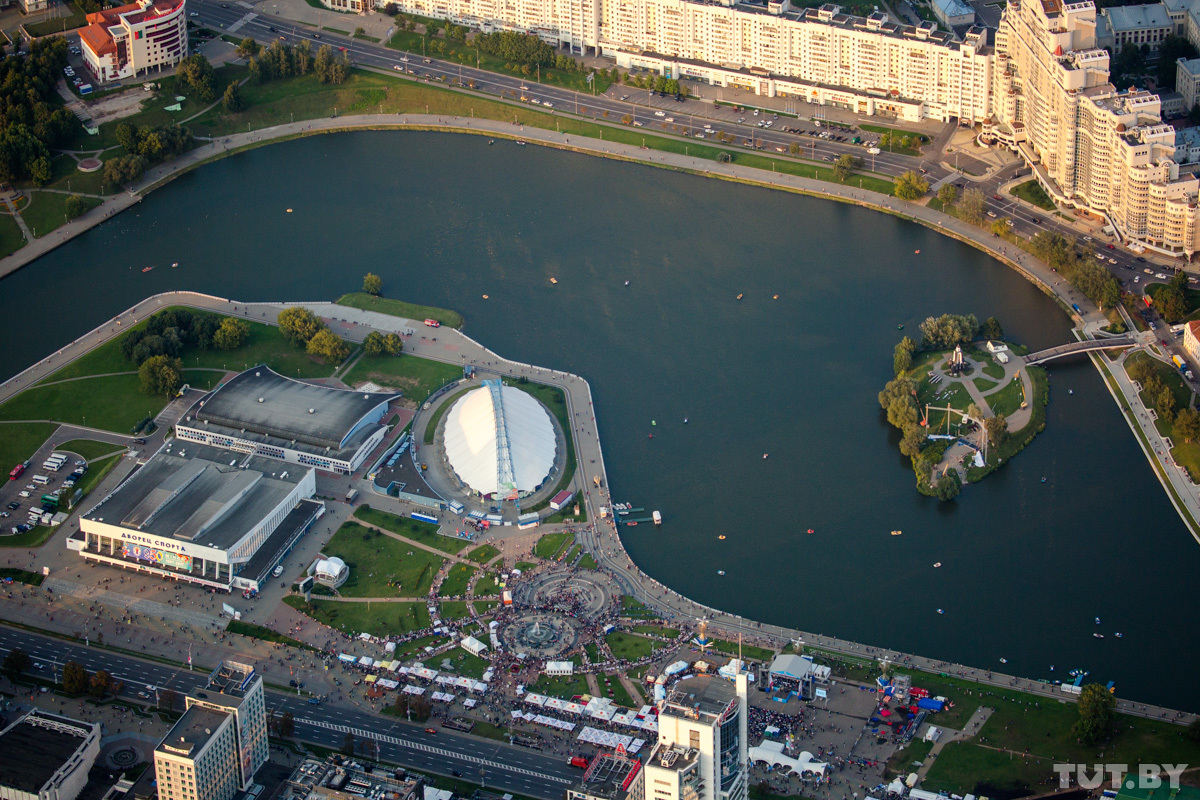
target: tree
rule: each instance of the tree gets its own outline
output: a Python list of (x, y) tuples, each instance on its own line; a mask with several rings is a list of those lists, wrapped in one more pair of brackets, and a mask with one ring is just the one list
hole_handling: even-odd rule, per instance
[(235, 80), (227, 86), (222, 99), (222, 106), (225, 112), (231, 114), (239, 113), (245, 109), (245, 102), (240, 93), (239, 85)]
[(257, 41), (250, 37), (245, 37), (238, 45), (236, 52), (239, 57), (249, 58), (258, 54), (260, 47)]
[(1004, 414), (998, 414), (985, 420), (984, 425), (988, 441), (991, 447), (999, 447), (1007, 440), (1009, 433), (1007, 427), (1007, 421)]
[(1093, 745), (1102, 741), (1109, 735), (1114, 716), (1116, 701), (1114, 695), (1103, 686), (1096, 682), (1083, 687), (1077, 703), (1079, 718), (1074, 727), (1074, 733), (1084, 744)]
[(293, 736), (295, 729), (295, 722), (292, 712), (286, 711), (280, 718), (278, 726), (279, 736), (284, 739), (288, 739)]
[(1187, 282), (1188, 278), (1186, 273), (1181, 271), (1153, 296), (1153, 302), (1155, 306), (1165, 319), (1173, 323), (1186, 317), (1189, 312), (1189, 308), (1186, 297)]
[(387, 334), (384, 338), (384, 351), (390, 355), (399, 355), (403, 349), (403, 339), (396, 333), (392, 332)]
[(167, 711), (174, 711), (178, 698), (178, 694), (175, 690), (168, 688), (163, 688), (158, 691), (157, 701), (157, 705), (160, 710)]
[[(840, 182), (844, 182), (854, 170), (861, 168), (862, 164), (862, 160), (850, 154), (843, 154), (837, 158), (833, 167), (834, 173)], [(928, 187), (926, 184), (926, 191)]]
[(86, 669), (77, 662), (69, 661), (63, 666), (62, 686), (64, 691), (70, 694), (83, 694), (89, 686), (90, 676)]
[(312, 311), (302, 306), (295, 306), (284, 310), (278, 316), (277, 321), (281, 331), (288, 340), (297, 344), (306, 344), (320, 331), (326, 329), (324, 322), (314, 315)]
[(355, 754), (356, 739), (352, 733), (346, 733), (340, 751), (343, 755), (352, 756)]
[(306, 350), (308, 354), (321, 357), (332, 363), (340, 363), (350, 354), (350, 347), (339, 337), (328, 329), (321, 329), (307, 343)]
[(366, 34), (364, 27), (356, 27), (353, 33), (354, 38), (363, 38)]
[(64, 204), (64, 209), (65, 213), (69, 219), (75, 219), (88, 211), (88, 205), (82, 196), (74, 195), (70, 195), (66, 200)]
[(938, 191), (938, 198), (945, 206), (953, 205), (956, 201), (958, 197), (958, 189), (954, 184), (946, 183), (941, 186)]
[(885, 387), (877, 396), (882, 409), (887, 410), (897, 398), (914, 397), (916, 390), (916, 384), (911, 378), (900, 376), (888, 382)]
[(991, 228), (992, 231), (995, 236), (1003, 237), (1007, 235), (1011, 227), (1011, 221), (1007, 218), (1000, 218), (993, 221)]
[(941, 476), (938, 481), (935, 492), (938, 500), (944, 502), (951, 500), (957, 497), (960, 492), (961, 487), (957, 473), (953, 470), (948, 470), (947, 473)]
[(894, 358), (893, 365), (895, 374), (899, 375), (912, 367), (912, 356), (916, 349), (916, 344), (912, 339), (906, 336), (894, 347)]
[(10, 680), (14, 680), (19, 677), (32, 666), (32, 662), (28, 654), (19, 648), (13, 648), (5, 657), (0, 669)]
[(727, 151), (721, 151), (716, 158), (719, 163), (731, 163), (733, 160), (732, 154)]
[(112, 185), (130, 184), (140, 180), (147, 166), (147, 161), (143, 156), (136, 154), (127, 154), (105, 162), (103, 172), (103, 179), (105, 184)]
[(366, 337), (363, 342), (364, 350), (364, 354), (369, 357), (377, 357), (384, 354), (384, 343), (385, 339), (384, 334), (378, 331), (371, 331)]
[(894, 193), (897, 198), (913, 201), (925, 195), (929, 188), (928, 182), (916, 172), (909, 170), (899, 176), (895, 181)]
[(1173, 35), (1169, 35), (1160, 42), (1159, 48), (1156, 90), (1167, 92), (1176, 90), (1177, 62), (1179, 58), (1191, 59), (1198, 55), (1196, 47), (1185, 38)]
[(182, 365), (179, 359), (164, 355), (155, 355), (145, 360), (138, 369), (140, 389), (142, 393), (150, 395), (163, 395), (171, 398), (177, 393), (182, 383)]
[(982, 223), (986, 213), (986, 199), (984, 193), (975, 187), (965, 191), (960, 202), (957, 207), (958, 216), (968, 222), (978, 225)]
[(204, 55), (197, 53), (182, 59), (176, 69), (176, 76), (197, 93), (197, 97), (202, 101), (207, 103), (215, 99), (216, 87), (215, 71)]
[(1200, 412), (1193, 408), (1189, 407), (1180, 410), (1176, 416), (1174, 423), (1174, 433), (1184, 438), (1185, 443), (1189, 443), (1194, 440), (1200, 438)]
[(984, 338), (990, 340), (1003, 340), (1003, 330), (1000, 323), (996, 317), (990, 316), (984, 322), (981, 329), (981, 333)]
[(220, 350), (233, 350), (243, 345), (250, 335), (250, 326), (243, 320), (232, 317), (225, 317), (213, 336), (213, 345)]
[(382, 280), (378, 275), (369, 272), (364, 276), (362, 291), (374, 296), (378, 296), (382, 290)]
[(902, 454), (911, 458), (918, 456), (926, 438), (926, 433), (924, 428), (917, 424), (914, 424), (904, 429), (902, 438), (899, 447)]
[(978, 323), (974, 315), (960, 315), (944, 314), (936, 318), (930, 317), (920, 324), (920, 328), (923, 337), (922, 348), (932, 350), (949, 349), (963, 343), (971, 341), (975, 336), (979, 328)]

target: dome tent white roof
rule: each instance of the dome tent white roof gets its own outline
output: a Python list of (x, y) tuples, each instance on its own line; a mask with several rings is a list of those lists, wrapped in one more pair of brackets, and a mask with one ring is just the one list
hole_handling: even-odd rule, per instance
[(447, 414), (444, 432), (445, 452), (451, 466), (460, 479), (474, 491), (482, 495), (508, 496), (513, 490), (520, 494), (532, 492), (544, 482), (554, 464), (557, 444), (554, 426), (547, 410), (530, 395), (519, 389), (490, 380), (460, 398)]
[(328, 585), (338, 585), (348, 577), (348, 568), (344, 561), (337, 556), (318, 560), (314, 570), (316, 580)]

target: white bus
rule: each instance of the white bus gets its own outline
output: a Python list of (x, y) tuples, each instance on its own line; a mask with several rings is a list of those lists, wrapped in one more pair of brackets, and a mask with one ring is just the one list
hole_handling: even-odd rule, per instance
[(41, 475), (34, 475), (32, 479), (33, 483), (40, 485), (47, 485), (51, 483), (51, 479), (45, 476)]

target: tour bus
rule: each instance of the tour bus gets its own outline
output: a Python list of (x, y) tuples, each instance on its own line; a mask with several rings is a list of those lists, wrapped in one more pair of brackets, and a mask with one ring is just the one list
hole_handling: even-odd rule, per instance
[(43, 507), (49, 505), (56, 509), (58, 508), (60, 501), (58, 494), (44, 494), (41, 499)]
[(24, 473), (26, 469), (26, 465), (23, 463), (17, 465), (10, 471), (9, 480), (16, 480)]
[(55, 472), (59, 471), (67, 462), (67, 459), (63, 458), (61, 459), (50, 459), (43, 463), (43, 468), (48, 471)]
[(47, 485), (51, 483), (51, 479), (45, 476), (38, 474), (39, 475), (34, 475), (32, 479), (33, 483), (40, 485)]

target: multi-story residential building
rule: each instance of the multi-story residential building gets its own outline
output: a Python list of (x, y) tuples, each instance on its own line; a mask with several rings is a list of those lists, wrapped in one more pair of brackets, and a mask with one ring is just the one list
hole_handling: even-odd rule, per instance
[(1018, 150), (1033, 168), (1034, 176), (1056, 202), (1081, 208), (1105, 218), (1121, 237), (1170, 255), (1193, 253), (1200, 216), (1195, 202), (1200, 185), (1194, 177), (1181, 177), (1174, 161), (1174, 131), (1162, 122), (1160, 97), (1141, 90), (1117, 91), (1109, 82), (1109, 55), (1096, 46), (1096, 9), (1091, 0), (1069, 3), (1058, 0), (1009, 0), (996, 35), (993, 108), (996, 116), (984, 132)]
[(144, 75), (150, 71), (175, 65), (187, 56), (188, 44), (186, 26), (185, 0), (138, 0), (138, 2), (107, 9), (87, 15), (88, 25), (79, 32), (84, 63), (97, 82), (104, 83)]
[(257, 769), (266, 761), (268, 753), (266, 715), (262, 680), (250, 666), (225, 661), (211, 674), (204, 690), (194, 690), (186, 697), (186, 711), (155, 750), (154, 764), (159, 800), (231, 800), (238, 792), (248, 788)]
[(1138, 47), (1145, 45), (1152, 51), (1156, 51), (1164, 38), (1175, 33), (1177, 25), (1182, 29), (1183, 13), (1174, 13), (1163, 3), (1110, 7), (1102, 11), (1104, 25), (1107, 29), (1107, 34), (1099, 34), (1101, 45), (1112, 48), (1115, 53), (1127, 45)]
[(747, 675), (739, 672), (733, 681), (714, 676), (700, 676), (678, 683), (660, 704), (658, 744), (644, 766), (643, 793), (646, 800), (747, 800), (749, 785), (747, 754)]

